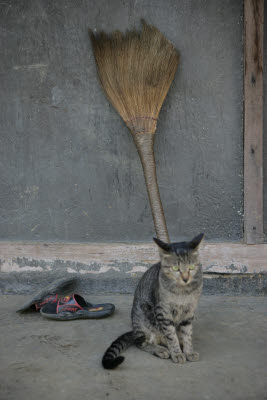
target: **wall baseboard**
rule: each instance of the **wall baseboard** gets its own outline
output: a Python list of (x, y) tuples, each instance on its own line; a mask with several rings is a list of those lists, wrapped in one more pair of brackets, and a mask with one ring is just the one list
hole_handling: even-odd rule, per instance
[[(34, 242), (0, 242), (0, 271), (4, 273), (16, 272), (20, 273), (33, 272), (45, 272), (60, 268), (65, 270), (70, 273), (91, 274), (104, 274), (112, 271), (127, 274), (126, 276), (142, 273), (152, 264), (158, 261), (158, 254), (156, 246), (152, 243), (92, 243), (88, 244), (80, 243), (56, 243)], [(200, 258), (204, 271), (215, 273), (254, 273), (267, 272), (267, 244), (253, 245), (247, 245), (239, 243), (231, 243), (226, 242), (222, 243), (205, 243), (200, 250)]]

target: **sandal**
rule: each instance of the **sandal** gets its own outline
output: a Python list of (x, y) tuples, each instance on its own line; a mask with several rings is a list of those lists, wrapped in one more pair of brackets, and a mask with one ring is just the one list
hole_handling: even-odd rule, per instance
[(78, 277), (73, 277), (63, 278), (59, 279), (53, 282), (36, 294), (32, 299), (28, 301), (21, 307), (16, 311), (20, 313), (25, 312), (32, 310), (39, 311), (41, 307), (48, 303), (51, 303), (58, 300), (58, 295), (62, 297), (66, 294), (72, 293), (75, 289), (77, 283)]
[(62, 320), (89, 319), (95, 319), (107, 317), (113, 313), (115, 309), (114, 305), (110, 303), (100, 304), (95, 304), (87, 303), (83, 297), (77, 294), (74, 294), (59, 298), (55, 301), (48, 303), (43, 307), (40, 310), (41, 315), (46, 318), (56, 320)]

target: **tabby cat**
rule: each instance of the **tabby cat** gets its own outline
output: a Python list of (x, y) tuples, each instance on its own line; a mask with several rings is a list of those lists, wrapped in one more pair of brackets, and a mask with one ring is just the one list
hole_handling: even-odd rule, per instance
[(187, 361), (197, 361), (200, 355), (192, 350), (192, 322), (197, 304), (202, 288), (202, 268), (198, 261), (198, 248), (205, 234), (200, 234), (190, 241), (168, 244), (158, 239), (153, 238), (159, 248), (160, 261), (147, 270), (140, 280), (135, 292), (131, 316), (133, 330), (122, 335), (112, 343), (103, 356), (102, 364), (105, 369), (113, 369), (123, 362), (124, 358), (119, 353), (134, 344), (141, 349), (161, 358), (171, 358), (174, 363), (183, 363)]

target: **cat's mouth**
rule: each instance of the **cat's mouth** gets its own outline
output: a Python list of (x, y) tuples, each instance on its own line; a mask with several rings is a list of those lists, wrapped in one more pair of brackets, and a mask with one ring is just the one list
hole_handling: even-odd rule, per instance
[(185, 273), (187, 274), (180, 274), (180, 281), (183, 286), (188, 285), (190, 283), (192, 279), (190, 273)]
[(180, 285), (182, 286), (186, 286), (190, 284), (191, 282), (191, 280), (189, 280), (186, 282), (181, 279), (180, 281)]

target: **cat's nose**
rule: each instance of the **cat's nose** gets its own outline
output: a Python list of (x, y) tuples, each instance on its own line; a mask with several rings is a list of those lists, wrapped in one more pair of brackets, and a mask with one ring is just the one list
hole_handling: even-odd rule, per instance
[(181, 274), (182, 278), (185, 283), (189, 280), (189, 273), (183, 273), (185, 274)]

